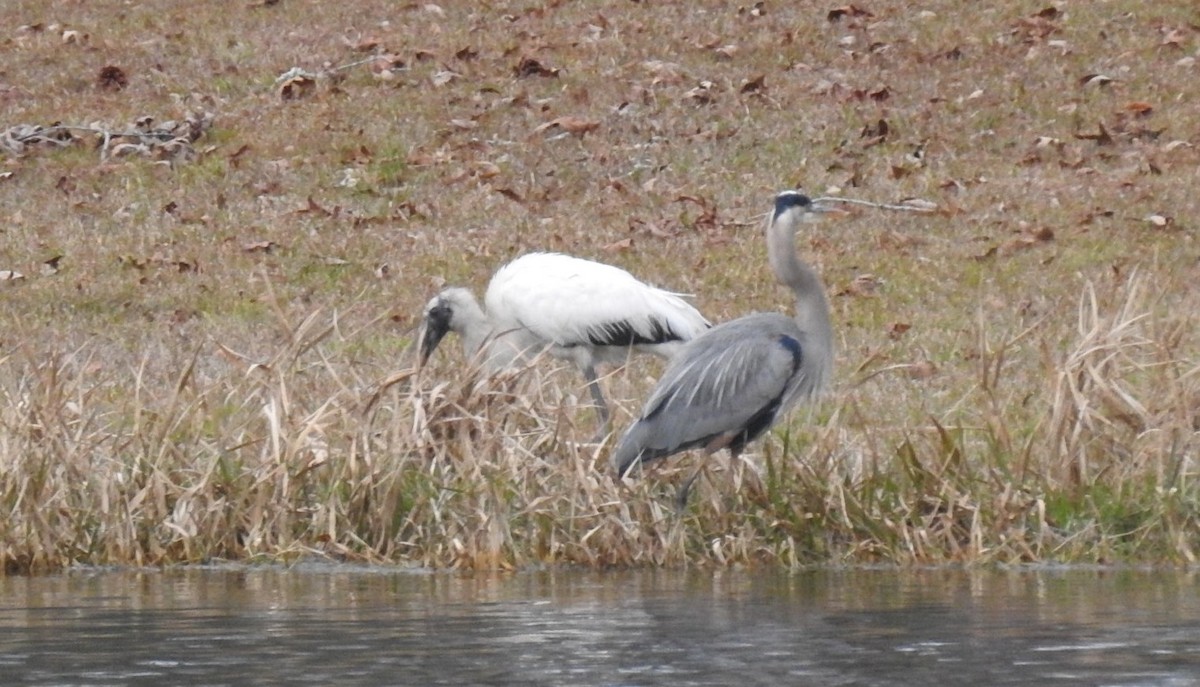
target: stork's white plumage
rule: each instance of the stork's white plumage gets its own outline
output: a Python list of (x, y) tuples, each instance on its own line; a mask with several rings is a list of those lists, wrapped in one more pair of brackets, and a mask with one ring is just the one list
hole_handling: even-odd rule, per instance
[(598, 383), (595, 369), (597, 364), (623, 364), (631, 350), (653, 353), (669, 359), (683, 343), (696, 337), (711, 324), (680, 295), (645, 284), (626, 271), (610, 265), (556, 253), (530, 253), (501, 267), (491, 280), (485, 296), (486, 314), (470, 294), (459, 288), (442, 291), (426, 308), (421, 360), (425, 361), (447, 331), (455, 331), (462, 337), (468, 357), (480, 356), (494, 370), (522, 362), (544, 349), (554, 357), (573, 361), (583, 372), (602, 419), (601, 436), (608, 430), (609, 413)]

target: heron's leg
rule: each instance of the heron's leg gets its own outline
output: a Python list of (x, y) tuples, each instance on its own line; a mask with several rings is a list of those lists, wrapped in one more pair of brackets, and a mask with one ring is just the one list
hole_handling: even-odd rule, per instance
[(697, 465), (690, 475), (681, 485), (677, 493), (676, 502), (676, 507), (678, 511), (682, 513), (686, 508), (688, 498), (690, 490), (693, 484), (702, 472), (707, 462), (709, 452), (705, 451), (699, 460)]
[[(692, 473), (683, 483), (678, 491), (676, 503), (678, 509), (681, 513), (686, 507), (687, 499), (692, 485), (700, 475), (707, 464), (709, 456), (723, 448), (727, 448), (737, 433), (727, 433), (718, 436), (711, 440), (705, 447), (698, 464)], [(731, 448), (731, 454), (738, 455)]]
[(602, 443), (610, 431), (610, 413), (599, 384), (594, 365), (589, 363), (582, 369), (595, 406), (600, 417), (600, 428), (593, 439), (593, 443)]

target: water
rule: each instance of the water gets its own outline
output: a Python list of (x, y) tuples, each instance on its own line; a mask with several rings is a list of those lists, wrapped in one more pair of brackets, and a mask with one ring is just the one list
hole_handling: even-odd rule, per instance
[(1172, 571), (1048, 569), (1017, 571), (821, 571), (790, 574), (771, 572), (543, 572), (499, 576), (416, 573), (384, 568), (303, 566), (296, 568), (211, 568), (159, 571), (88, 571), (38, 578), (0, 578), (0, 685), (729, 685), (1200, 685), (1200, 588), (1196, 574)]

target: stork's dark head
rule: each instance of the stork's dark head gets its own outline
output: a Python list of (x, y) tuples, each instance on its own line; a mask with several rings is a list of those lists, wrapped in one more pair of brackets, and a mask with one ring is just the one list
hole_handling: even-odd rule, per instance
[(424, 313), (423, 324), (424, 332), (422, 336), (420, 352), (420, 361), (423, 366), (447, 333), (453, 330), (457, 330), (456, 311), (462, 301), (467, 298), (473, 299), (465, 289), (453, 288), (444, 291), (432, 299), (427, 305)]

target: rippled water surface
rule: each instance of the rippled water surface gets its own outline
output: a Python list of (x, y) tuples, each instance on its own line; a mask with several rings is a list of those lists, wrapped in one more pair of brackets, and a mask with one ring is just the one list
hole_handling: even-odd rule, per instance
[(390, 685), (463, 684), (563, 685), (921, 685), (925, 684), (1200, 685), (1200, 585), (1194, 573), (1123, 570), (923, 571), (712, 572), (545, 572), (497, 576), (415, 573), (383, 568), (304, 566), (296, 568), (211, 568), (157, 571), (88, 571), (38, 578), (0, 578), (0, 685)]

